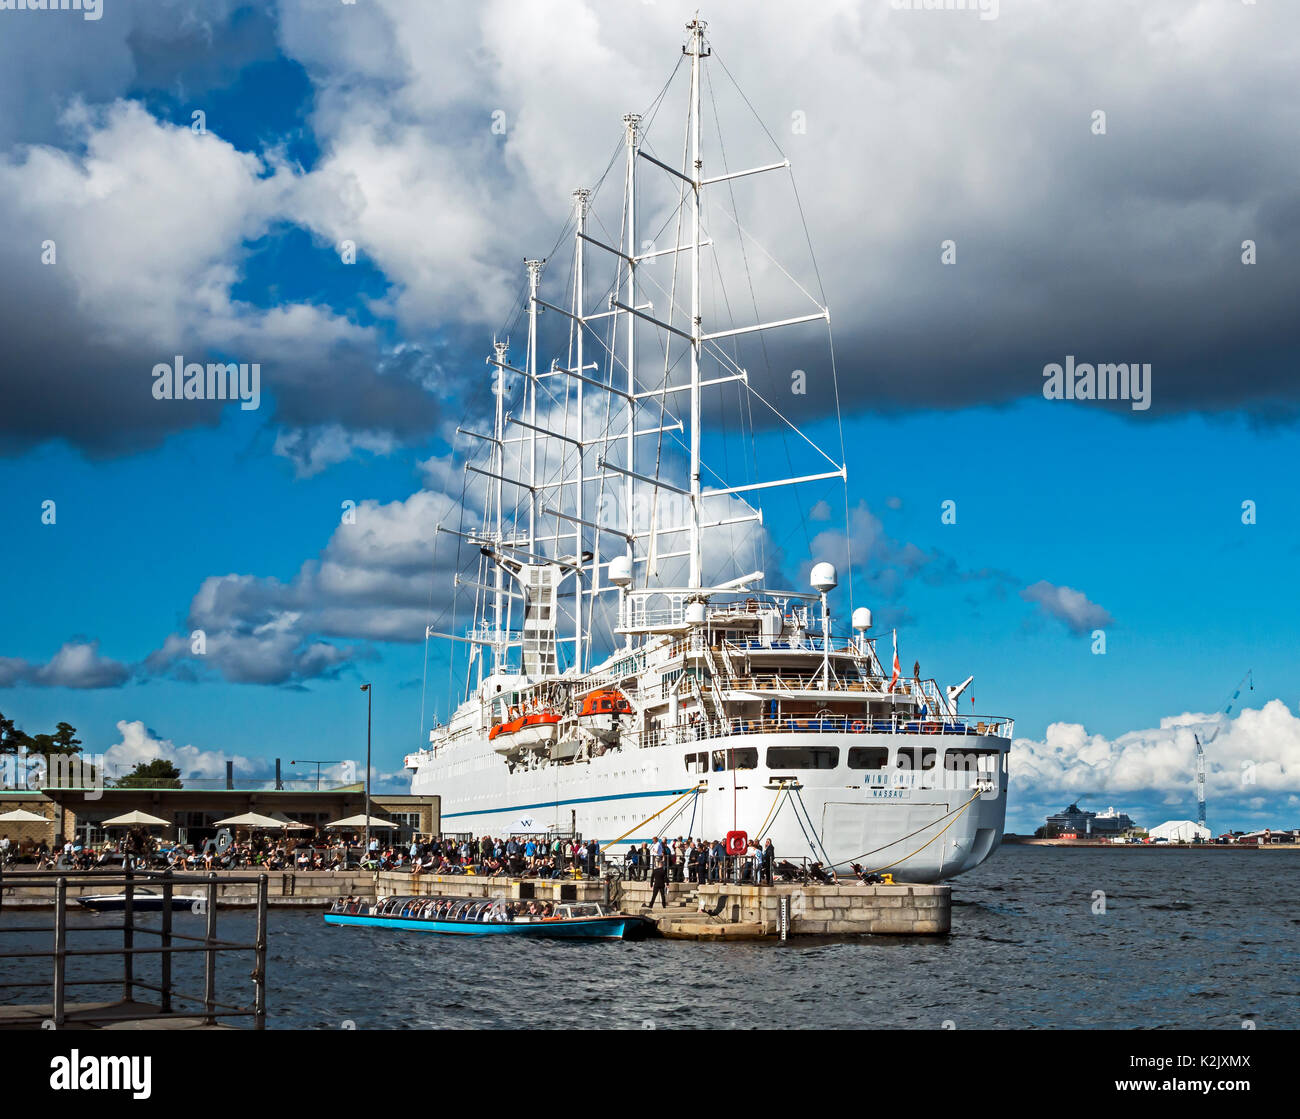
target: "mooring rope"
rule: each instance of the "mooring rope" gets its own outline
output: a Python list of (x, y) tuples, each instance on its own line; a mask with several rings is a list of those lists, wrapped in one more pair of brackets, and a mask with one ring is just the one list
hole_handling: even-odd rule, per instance
[[(952, 815), (952, 819), (937, 833), (918, 848), (903, 857), (876, 869), (869, 873), (878, 873), (896, 866), (917, 854), (943, 835), (956, 821), (965, 810), (981, 795), (981, 791), (977, 791), (972, 798), (956, 809), (943, 815)], [(862, 858), (895, 845), (926, 829), (945, 817), (941, 815), (938, 819), (899, 839), (857, 857)]]
[(651, 821), (661, 815), (684, 797), (694, 794), (698, 794), (703, 786), (699, 785), (687, 790), (675, 798), (657, 812), (641, 821), (617, 838), (599, 848), (602, 853), (610, 847), (625, 839), (635, 831)]

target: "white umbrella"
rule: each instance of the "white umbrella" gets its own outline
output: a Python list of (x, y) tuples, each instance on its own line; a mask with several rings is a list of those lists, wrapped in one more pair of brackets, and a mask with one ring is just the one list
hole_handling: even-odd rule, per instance
[(280, 821), (268, 816), (251, 811), (246, 813), (217, 821), (214, 826), (221, 826), (272, 829), (280, 829), (284, 826)]
[(399, 826), (388, 820), (384, 820), (370, 815), (368, 821), (364, 814), (360, 814), (333, 822), (326, 825), (328, 829), (338, 828), (365, 828), (368, 822), (370, 828), (382, 828), (393, 829)]
[(32, 822), (51, 823), (50, 819), (42, 815), (36, 814), (23, 809), (15, 809), (0, 815), (0, 822), (10, 822), (15, 823)]
[(136, 810), (105, 821), (100, 826), (107, 827), (156, 826), (170, 826), (170, 822), (143, 812)]
[(279, 811), (270, 813), (270, 818), (276, 820), (284, 830), (313, 830), (312, 826), (292, 819)]

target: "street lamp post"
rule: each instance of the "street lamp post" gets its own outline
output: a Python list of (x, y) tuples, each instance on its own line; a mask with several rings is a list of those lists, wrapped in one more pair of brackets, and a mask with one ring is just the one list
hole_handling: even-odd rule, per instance
[(370, 817), (371, 813), (370, 798), (371, 764), (371, 718), (373, 693), (370, 683), (361, 684), (361, 690), (367, 693), (367, 741), (365, 787), (365, 834), (363, 860), (368, 857), (370, 844)]
[(321, 765), (326, 764), (335, 764), (340, 760), (336, 759), (296, 759), (290, 761), (290, 765), (303, 764), (314, 764), (316, 767), (315, 787), (318, 792), (320, 785)]

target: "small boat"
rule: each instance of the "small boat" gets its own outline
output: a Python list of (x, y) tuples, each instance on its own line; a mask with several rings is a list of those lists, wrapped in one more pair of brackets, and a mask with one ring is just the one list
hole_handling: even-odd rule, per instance
[(526, 749), (542, 752), (555, 741), (561, 716), (549, 710), (540, 709), (520, 715), (512, 711), (512, 719), (496, 724), (490, 729), (488, 737), (495, 751), (508, 759), (515, 759)]
[[(83, 895), (74, 899), (81, 907), (98, 912), (121, 911), (125, 910), (125, 892), (91, 895)], [(164, 900), (161, 892), (153, 889), (137, 889), (133, 892), (132, 905), (134, 911), (162, 911)], [(192, 909), (196, 903), (204, 903), (206, 899), (203, 895), (173, 893), (171, 900), (171, 910)]]
[(522, 746), (536, 750), (550, 745), (556, 738), (560, 717), (557, 713), (546, 711), (540, 711), (524, 716), (522, 727), (515, 732), (516, 741)]
[(514, 935), (538, 938), (639, 939), (656, 931), (656, 923), (642, 916), (620, 914), (599, 903), (559, 903), (546, 916), (524, 912), (525, 902), (496, 899), (423, 896), (395, 896), (381, 898), (373, 904), (354, 898), (338, 898), (323, 917), (327, 924), (387, 928), (455, 935)]
[(630, 719), (636, 712), (625, 695), (616, 688), (601, 688), (584, 697), (578, 713), (579, 724), (605, 746), (617, 743), (622, 733), (621, 717), (626, 716)]

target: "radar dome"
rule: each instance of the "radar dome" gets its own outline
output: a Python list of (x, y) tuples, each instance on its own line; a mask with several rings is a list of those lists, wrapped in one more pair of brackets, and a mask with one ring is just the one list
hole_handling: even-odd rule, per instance
[(819, 562), (813, 566), (810, 576), (810, 585), (819, 592), (825, 593), (835, 588), (838, 582), (835, 566), (827, 562)]
[(630, 559), (624, 554), (616, 556), (610, 561), (608, 569), (608, 579), (611, 584), (621, 587), (626, 587), (632, 583), (632, 568)]

